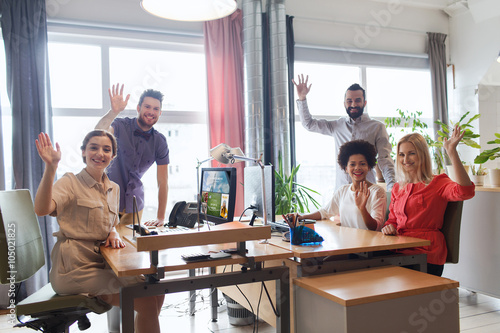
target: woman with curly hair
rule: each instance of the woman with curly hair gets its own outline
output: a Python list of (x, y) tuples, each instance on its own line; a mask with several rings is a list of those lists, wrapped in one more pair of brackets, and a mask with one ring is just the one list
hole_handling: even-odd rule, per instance
[(385, 221), (386, 203), (386, 194), (385, 190), (378, 186), (367, 181), (366, 178), (368, 174), (376, 165), (376, 150), (374, 146), (368, 142), (363, 140), (356, 140), (345, 143), (341, 146), (338, 156), (338, 163), (343, 170), (348, 173), (353, 183), (341, 187), (335, 192), (331, 200), (326, 206), (315, 212), (310, 214), (298, 215), (299, 220), (306, 219), (313, 219), (317, 220), (328, 219), (339, 214), (341, 226), (363, 229), (374, 230), (380, 230)]

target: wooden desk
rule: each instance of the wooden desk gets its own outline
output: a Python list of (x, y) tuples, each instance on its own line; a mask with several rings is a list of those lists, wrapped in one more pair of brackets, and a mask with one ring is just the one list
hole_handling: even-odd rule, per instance
[(284, 241), (280, 238), (273, 237), (268, 241), (274, 245), (284, 249), (288, 249), (293, 252), (294, 256), (298, 258), (310, 258), (368, 252), (390, 250), (431, 245), (430, 241), (416, 238), (401, 236), (388, 236), (384, 235), (380, 232), (337, 226), (334, 222), (328, 221), (318, 221), (315, 225), (315, 229), (325, 240), (319, 245), (308, 246), (294, 245)]
[[(290, 287), (292, 288), (293, 280), (298, 277), (310, 276), (378, 266), (393, 265), (399, 266), (404, 265), (418, 265), (422, 271), (426, 271), (426, 255), (405, 256), (396, 254), (384, 255), (376, 255), (378, 251), (382, 251), (429, 245), (431, 241), (402, 236), (386, 236), (380, 232), (337, 226), (333, 221), (318, 221), (315, 225), (315, 229), (325, 240), (319, 245), (307, 246), (293, 245), (288, 242), (283, 241), (281, 237), (271, 237), (268, 242), (277, 247), (291, 251), (294, 259), (284, 261), (290, 270)], [(260, 290), (260, 284), (252, 284), (241, 288), (246, 295), (253, 295), (250, 299), (251, 304), (255, 306)], [(226, 287), (222, 291), (237, 301), (241, 300), (240, 292), (231, 287)], [(268, 316), (262, 314), (262, 318), (272, 325), (273, 313)], [(290, 294), (293, 314), (293, 289)], [(239, 303), (248, 309), (247, 301)], [(294, 330), (294, 317), (292, 316), (292, 333)]]
[[(122, 332), (133, 332), (133, 302), (134, 298), (151, 296), (176, 292), (212, 288), (237, 284), (244, 284), (257, 281), (264, 281), (277, 280), (276, 289), (276, 297), (281, 301), (276, 304), (282, 315), (276, 322), (278, 332), (290, 332), (290, 314), (288, 268), (284, 266), (280, 267), (262, 268), (263, 261), (289, 258), (293, 254), (288, 250), (268, 244), (262, 244), (258, 241), (247, 241), (246, 245), (248, 252), (246, 256), (235, 254), (229, 258), (188, 263), (181, 259), (181, 253), (201, 253), (218, 252), (222, 249), (234, 248), (236, 243), (184, 247), (164, 250), (159, 251), (157, 268), (150, 264), (150, 252), (138, 252), (133, 243), (128, 243), (124, 249), (114, 249), (101, 247), (101, 252), (117, 276), (128, 276), (144, 274), (155, 274), (167, 271), (188, 270), (205, 267), (210, 268), (210, 274), (206, 275), (158, 281), (153, 283), (147, 282), (122, 288), (120, 294), (120, 300)], [(241, 271), (215, 274), (215, 266), (238, 264), (245, 265), (246, 269)], [(122, 235), (130, 235), (132, 230), (122, 227), (119, 231)]]
[[(296, 312), (302, 314), (296, 318), (298, 332), (334, 332), (338, 333), (367, 332), (373, 333), (400, 332), (459, 332), (458, 282), (400, 267), (386, 266), (339, 273), (295, 279), (295, 286)], [(433, 317), (424, 317), (429, 313)], [(428, 313), (424, 309), (431, 309)]]

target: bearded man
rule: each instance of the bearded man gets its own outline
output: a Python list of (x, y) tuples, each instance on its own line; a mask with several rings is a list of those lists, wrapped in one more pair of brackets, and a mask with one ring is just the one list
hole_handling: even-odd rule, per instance
[[(344, 105), (347, 115), (336, 120), (316, 119), (310, 114), (307, 103), (306, 97), (311, 88), (311, 84), (308, 84), (308, 75), (304, 80), (304, 74), (298, 75), (298, 83), (292, 80), (296, 88), (298, 97), (297, 106), (301, 121), (304, 128), (309, 131), (323, 134), (333, 136), (337, 149), (345, 143), (349, 141), (358, 140), (365, 140), (372, 144), (376, 147), (377, 155), (377, 164), (383, 175), (387, 185), (387, 191), (391, 191), (393, 185), (395, 181), (394, 164), (390, 156), (392, 149), (387, 131), (385, 125), (381, 122), (370, 118), (368, 114), (363, 111), (367, 103), (366, 99), (365, 90), (358, 84), (353, 84), (346, 90), (344, 98)], [(337, 168), (335, 188), (336, 189), (351, 182), (349, 175), (340, 168)], [(373, 169), (366, 178), (370, 183), (376, 183), (376, 177), (375, 172)]]

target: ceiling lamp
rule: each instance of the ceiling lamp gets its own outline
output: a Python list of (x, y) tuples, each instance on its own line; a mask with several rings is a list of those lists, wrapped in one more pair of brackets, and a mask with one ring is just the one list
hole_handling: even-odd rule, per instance
[(235, 0), (141, 0), (141, 6), (146, 12), (159, 17), (172, 20), (185, 21), (206, 21), (218, 19), (232, 14), (237, 8), (237, 4)]

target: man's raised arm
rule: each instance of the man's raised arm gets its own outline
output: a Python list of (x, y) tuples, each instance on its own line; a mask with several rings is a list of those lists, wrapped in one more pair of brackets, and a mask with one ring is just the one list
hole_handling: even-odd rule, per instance
[(121, 89), (119, 84), (114, 85), (108, 90), (110, 98), (111, 108), (99, 121), (95, 127), (95, 129), (101, 129), (111, 131), (109, 132), (114, 133), (113, 127), (111, 125), (113, 121), (118, 115), (118, 114), (124, 110), (127, 104), (130, 97), (129, 93), (124, 100), (123, 95), (124, 86), (122, 83)]

